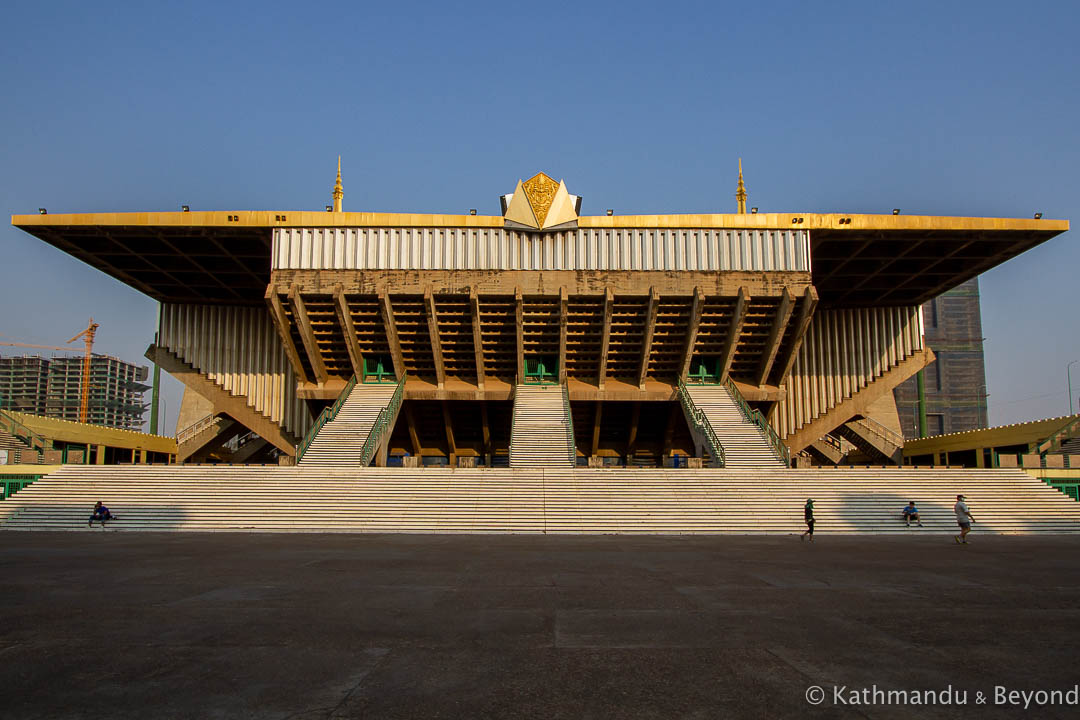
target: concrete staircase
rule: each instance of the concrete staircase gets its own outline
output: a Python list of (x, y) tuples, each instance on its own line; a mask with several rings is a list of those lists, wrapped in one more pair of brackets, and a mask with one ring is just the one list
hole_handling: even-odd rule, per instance
[(517, 385), (514, 394), (513, 423), (510, 448), (510, 468), (572, 468), (569, 444), (564, 392), (562, 386), (541, 386)]
[(695, 404), (705, 415), (723, 447), (726, 458), (725, 467), (734, 469), (741, 468), (767, 468), (784, 467), (784, 462), (778, 458), (758, 427), (745, 419), (726, 388), (718, 385), (687, 385), (686, 389)]
[(854, 444), (863, 454), (877, 462), (898, 464), (902, 464), (903, 436), (869, 418), (862, 418), (849, 421), (838, 427), (834, 433)]
[(357, 383), (341, 407), (335, 419), (321, 428), (299, 462), (303, 466), (359, 466), (363, 447), (381, 410), (388, 405), (396, 389), (396, 384), (367, 384)]
[[(1080, 504), (1020, 470), (846, 469), (667, 470), (599, 469), (526, 470), (342, 468), (172, 465), (168, 466), (66, 466), (0, 502), (0, 529), (86, 531), (91, 506), (100, 499), (120, 518), (108, 525), (108, 531), (390, 532), (459, 533), (670, 533), (790, 534), (803, 532), (802, 509), (807, 497), (815, 498), (818, 534), (882, 533), (953, 534), (957, 531), (952, 508), (957, 493), (965, 493), (976, 520), (972, 541), (987, 533), (1080, 533)], [(905, 528), (899, 514), (908, 500), (917, 501), (925, 527)]]

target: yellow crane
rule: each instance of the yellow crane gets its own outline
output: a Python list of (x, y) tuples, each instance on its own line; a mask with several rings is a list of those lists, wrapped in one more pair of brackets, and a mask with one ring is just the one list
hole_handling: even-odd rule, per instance
[(68, 341), (69, 344), (81, 338), (84, 338), (85, 346), (81, 391), (79, 422), (86, 424), (88, 417), (88, 413), (92, 351), (93, 343), (99, 324), (95, 323), (91, 317), (86, 328)]
[[(83, 367), (81, 382), (79, 422), (87, 423), (89, 402), (90, 380), (90, 373), (92, 358), (92, 348), (97, 329), (99, 325), (90, 318), (87, 328), (66, 342), (71, 343), (83, 337), (85, 344)], [(78, 352), (75, 348), (26, 343), (11, 341), (0, 341), (0, 345), (17, 347), (60, 351), (67, 352)]]

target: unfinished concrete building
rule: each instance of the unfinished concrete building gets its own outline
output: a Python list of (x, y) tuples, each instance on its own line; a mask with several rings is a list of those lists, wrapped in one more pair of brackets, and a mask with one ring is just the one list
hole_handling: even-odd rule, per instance
[[(15, 357), (0, 357), (0, 406), (25, 413), (75, 422), (79, 421), (84, 361), (83, 357), (59, 357), (19, 356)], [(142, 430), (146, 407), (142, 396), (150, 387), (142, 383), (148, 378), (148, 369), (108, 355), (93, 355), (91, 359), (87, 423), (128, 430)]]

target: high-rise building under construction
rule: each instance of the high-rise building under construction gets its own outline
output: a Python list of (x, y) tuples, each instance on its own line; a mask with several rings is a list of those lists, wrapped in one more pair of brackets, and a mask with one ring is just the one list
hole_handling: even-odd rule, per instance
[[(19, 356), (0, 358), (0, 406), (27, 413), (77, 422), (79, 418), (84, 361), (82, 357), (62, 357)], [(148, 367), (131, 364), (112, 356), (94, 355), (91, 360), (88, 412), (87, 423), (131, 430), (142, 430), (146, 408), (142, 394), (150, 388), (142, 382), (148, 378)]]

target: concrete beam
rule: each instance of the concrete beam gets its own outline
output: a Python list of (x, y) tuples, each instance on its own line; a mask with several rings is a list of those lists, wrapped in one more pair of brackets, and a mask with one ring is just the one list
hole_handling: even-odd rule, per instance
[(795, 300), (790, 290), (785, 289), (780, 301), (766, 344), (759, 367), (757, 385), (764, 385), (771, 370), (795, 305)]
[(695, 287), (692, 303), (686, 341), (684, 348), (682, 360), (680, 364), (679, 379), (685, 381), (691, 364), (702, 314), (704, 302), (704, 296), (700, 287)]
[(745, 288), (740, 287), (732, 314), (721, 362), (720, 373), (720, 381), (723, 382), (727, 378), (736, 350), (749, 303), (749, 296)]
[(568, 312), (568, 295), (566, 287), (562, 286), (559, 293), (559, 325), (560, 329), (559, 342), (559, 369), (558, 380), (560, 384), (565, 384), (567, 376), (566, 364), (567, 352), (567, 334)]
[(658, 304), (659, 297), (655, 287), (650, 287), (648, 304), (646, 314), (645, 330), (642, 347), (642, 358), (638, 380), (638, 385), (643, 388), (648, 369), (651, 353), (653, 335), (654, 335)]
[(606, 365), (610, 339), (613, 301), (614, 299), (612, 289), (609, 287), (604, 290), (603, 323), (601, 338), (601, 349), (598, 361), (598, 388), (602, 390), (604, 388), (606, 373)]
[(515, 287), (514, 291), (515, 305), (516, 331), (517, 384), (523, 384), (525, 376), (524, 341), (523, 334), (523, 299), (521, 287)]
[(476, 370), (477, 382), (478, 390), (484, 391), (484, 379), (486, 374), (483, 351), (481, 319), (479, 309), (479, 298), (475, 287), (471, 287), (469, 295)]
[(404, 376), (406, 371), (401, 347), (395, 321), (391, 300), (387, 293), (383, 292), (379, 294), (379, 308), (381, 317), (386, 334), (388, 345), (390, 349), (395, 371), (395, 377), (399, 382)]
[(306, 383), (310, 381), (303, 366), (298, 352), (291, 335), (291, 326), (280, 298), (280, 290), (272, 284), (268, 289), (265, 297), (272, 321), (282, 342), (285, 351), (298, 383)]
[(454, 467), (456, 463), (457, 449), (453, 430), (452, 426), (452, 422), (447, 402), (443, 401), (441, 405), (442, 412), (445, 429), (450, 466)]
[(334, 288), (334, 304), (338, 321), (345, 338), (351, 365), (358, 380), (362, 380), (363, 372), (363, 360), (357, 339), (354, 323), (342, 285), (337, 283)]
[(295, 284), (290, 287), (288, 296), (290, 300), (299, 331), (317, 382), (321, 384), (325, 384), (329, 376), (315, 337), (306, 309), (304, 302), (298, 288)]
[(464, 294), (474, 287), (480, 295), (511, 296), (517, 289), (526, 295), (551, 295), (557, 287), (566, 286), (569, 296), (601, 296), (608, 288), (617, 296), (641, 296), (651, 287), (662, 288), (664, 295), (690, 297), (699, 286), (707, 297), (733, 297), (741, 286), (752, 297), (779, 296), (786, 287), (799, 294), (812, 283), (810, 272), (690, 271), (615, 271), (593, 272), (550, 270), (542, 271), (442, 270), (387, 270), (274, 270), (271, 274), (272, 281), (278, 284), (298, 283), (302, 291), (310, 295), (325, 294), (335, 283), (342, 283), (348, 295), (373, 295), (382, 293), (422, 295), (426, 286), (431, 286), (436, 294)]
[(403, 402), (402, 404), (406, 417), (408, 431), (413, 450), (413, 456), (422, 456), (422, 446), (416, 428), (411, 404)]
[(590, 456), (595, 457), (598, 452), (599, 438), (602, 416), (602, 403), (598, 400), (594, 406), (594, 419), (591, 440), (591, 449)]
[(432, 292), (430, 286), (424, 292), (424, 313), (432, 351), (438, 386), (441, 388), (445, 387), (446, 377), (445, 366), (438, 325), (437, 314)]
[(811, 322), (818, 300), (817, 291), (812, 287), (807, 287), (804, 292), (803, 301), (794, 335), (786, 353), (780, 365), (780, 369), (776, 385), (783, 385), (797, 358), (799, 349)]

